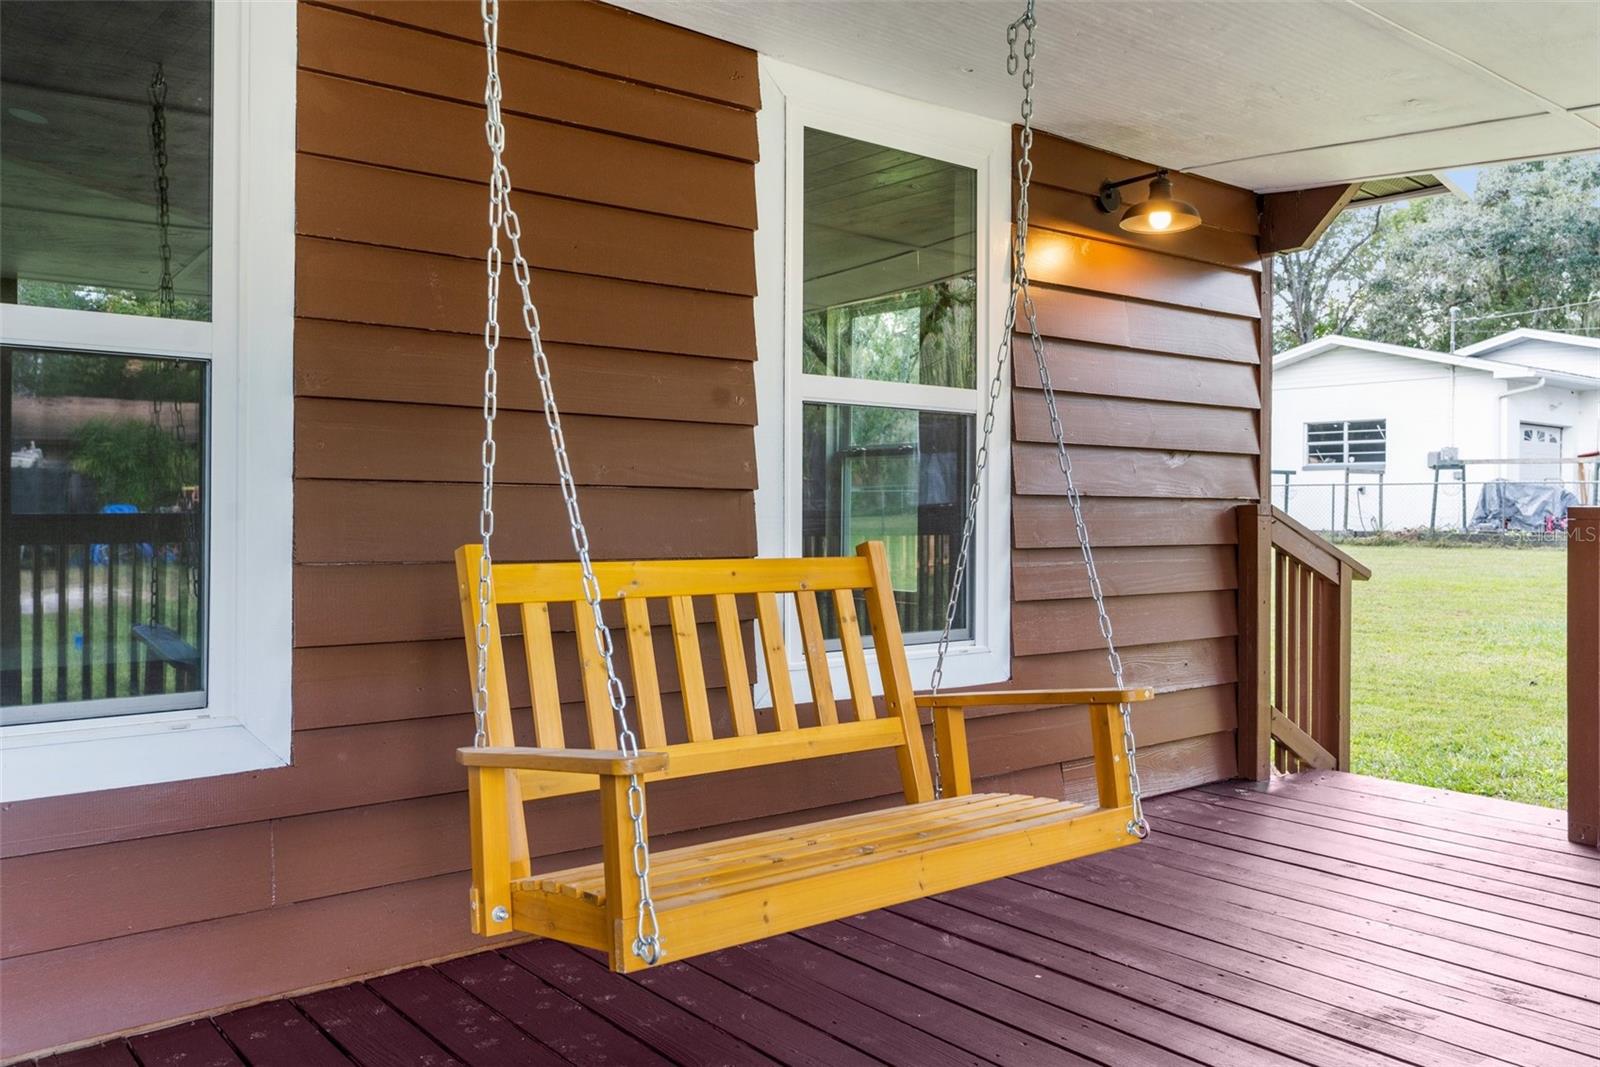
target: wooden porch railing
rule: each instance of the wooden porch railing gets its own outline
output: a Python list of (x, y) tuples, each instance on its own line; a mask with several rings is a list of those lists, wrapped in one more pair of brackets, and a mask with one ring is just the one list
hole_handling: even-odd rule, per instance
[(1240, 550), (1240, 668), (1239, 772), (1242, 777), (1265, 779), (1273, 768), (1286, 773), (1304, 769), (1349, 769), (1351, 591), (1355, 581), (1369, 579), (1371, 570), (1277, 508), (1264, 512), (1249, 504), (1237, 512)]
[(1568, 726), (1568, 837), (1574, 842), (1595, 846), (1600, 845), (1600, 507), (1570, 508), (1568, 538), (1568, 653), (1567, 658)]
[(192, 592), (188, 572), (181, 562), (183, 541), (192, 534), (192, 520), (180, 513), (135, 513), (127, 514), (26, 514), (9, 516), (0, 550), (0, 707), (11, 709), (12, 721), (30, 721), (20, 706), (102, 698), (189, 692), (198, 686), (194, 670), (154, 653), (140, 624), (155, 623), (184, 639), (198, 642), (203, 604)]

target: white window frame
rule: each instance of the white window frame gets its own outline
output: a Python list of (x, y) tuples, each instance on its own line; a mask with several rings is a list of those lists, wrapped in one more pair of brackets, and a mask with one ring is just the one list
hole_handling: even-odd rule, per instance
[[(1387, 461), (1388, 435), (1387, 417), (1330, 418), (1305, 421), (1303, 428), (1302, 440), (1305, 458), (1303, 470), (1308, 472), (1322, 470), (1379, 470), (1385, 468)], [(1350, 425), (1357, 422), (1369, 422), (1381, 424), (1381, 431), (1383, 435), (1384, 459), (1371, 461), (1359, 461), (1350, 459)], [(1311, 427), (1328, 425), (1339, 425), (1343, 427), (1341, 442), (1343, 460), (1337, 462), (1314, 462), (1312, 456)]]
[(290, 761), (292, 628), (292, 394), (296, 5), (221, 2), (213, 4), (213, 90), (212, 321), (194, 322), (16, 305), (0, 307), (0, 338), (6, 345), (202, 358), (209, 363), (207, 706), (195, 709), (0, 727), (0, 800), (7, 802), (284, 766)]
[[(802, 404), (815, 401), (959, 412), (974, 416), (974, 434), (981, 435), (989, 382), (993, 374), (1007, 284), (1006, 261), (1010, 237), (1011, 125), (868, 88), (763, 56), (760, 61), (762, 109), (758, 117), (760, 156), (755, 175), (758, 211), (756, 324), (759, 357), (755, 369), (760, 420), (756, 435), (759, 487), (756, 493), (758, 549), (761, 556), (798, 556), (801, 552), (801, 460)], [(814, 128), (971, 167), (976, 173), (978, 275), (976, 381), (972, 390), (802, 374), (803, 138), (805, 128)], [(1011, 674), (1011, 417), (1009, 381), (997, 410), (969, 577), (973, 598), (972, 638), (951, 643), (944, 673), (945, 689), (1005, 681)], [(785, 617), (785, 643), (791, 654), (791, 682), (797, 701), (812, 699), (793, 607)], [(908, 658), (914, 687), (928, 687), (937, 648), (932, 643), (908, 646)], [(829, 656), (835, 692), (849, 691), (840, 652)], [(771, 704), (765, 664), (758, 662), (757, 702)], [(873, 650), (867, 650), (874, 693), (881, 695), (881, 683)]]

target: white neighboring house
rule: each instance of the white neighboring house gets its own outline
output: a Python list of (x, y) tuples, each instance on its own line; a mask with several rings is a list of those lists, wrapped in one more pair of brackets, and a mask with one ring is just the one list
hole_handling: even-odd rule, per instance
[[(1375, 527), (1379, 481), (1383, 482), (1383, 527), (1396, 530), (1428, 524), (1434, 472), (1428, 454), (1453, 446), (1463, 460), (1550, 460), (1544, 463), (1471, 463), (1466, 470), (1468, 508), (1476, 505), (1480, 483), (1499, 478), (1531, 482), (1562, 481), (1578, 491), (1578, 467), (1554, 461), (1600, 450), (1600, 339), (1520, 328), (1450, 354), (1342, 336), (1328, 336), (1278, 354), (1272, 363), (1274, 503), (1285, 507), (1284, 481), (1289, 480), (1288, 511), (1315, 529)], [(1439, 522), (1459, 528), (1462, 493), (1460, 472), (1443, 471)], [(1591, 486), (1581, 498), (1593, 503), (1594, 460), (1583, 468)], [(1342, 486), (1350, 484), (1348, 512)]]

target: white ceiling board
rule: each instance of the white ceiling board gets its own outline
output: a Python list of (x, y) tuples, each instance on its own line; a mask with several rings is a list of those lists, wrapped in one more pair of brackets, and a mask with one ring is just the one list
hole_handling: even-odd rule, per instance
[(1600, 128), (1600, 105), (1593, 107), (1578, 109), (1571, 113)]
[[(1477, 127), (1550, 109), (1539, 93), (1556, 92), (1573, 107), (1600, 103), (1580, 96), (1585, 77), (1600, 70), (1600, 0), (1554, 3), (1487, 0), (1471, 4), (1417, 4), (1473, 13), (1454, 25), (1442, 9), (1402, 21), (1378, 0), (1363, 6), (1344, 0), (1300, 2), (1040, 0), (1037, 123), (1043, 129), (1123, 155), (1204, 173), (1227, 173), (1236, 184), (1267, 190), (1568, 151), (1589, 129), (1575, 115), (1540, 124), (1503, 124), (1515, 143), (1490, 144)], [(1005, 26), (1021, 9), (1015, 0), (618, 0), (622, 5), (827, 74), (1002, 121), (1016, 117), (1020, 85), (1005, 74)], [(1451, 29), (1450, 44), (1427, 37), (1441, 25)], [(1397, 148), (1418, 140), (1402, 157)]]
[(1573, 0), (1525, 0), (1519, 3), (1465, 3), (1446, 0), (1359, 0), (1364, 7), (1566, 109), (1600, 104), (1600, 5)]
[(1253, 186), (1264, 193), (1326, 184), (1320, 176), (1337, 172), (1352, 181), (1450, 168), (1436, 166), (1440, 158), (1486, 163), (1577, 153), (1600, 148), (1600, 127), (1588, 133), (1584, 125), (1554, 115), (1541, 114), (1467, 128), (1438, 131), (1374, 143), (1329, 146), (1282, 156), (1202, 167), (1196, 173), (1230, 184), (1243, 185), (1264, 169), (1272, 172), (1274, 185)]

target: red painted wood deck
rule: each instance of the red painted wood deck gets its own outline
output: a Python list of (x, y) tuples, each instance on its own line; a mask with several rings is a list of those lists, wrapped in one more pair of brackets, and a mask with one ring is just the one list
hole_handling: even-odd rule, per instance
[(1238, 1064), (1416, 1065), (1513, 1064), (1541, 1067), (1600, 1063), (1600, 854), (1566, 841), (1561, 812), (1324, 771), (1279, 781), (1270, 790), (1225, 783), (1160, 798), (1149, 806), (1157, 832), (1143, 845), (621, 978), (586, 954), (552, 942), (529, 943), (260, 1006), (47, 1059), (49, 1065), (264, 1067), (745, 1064), (867, 1065)]

